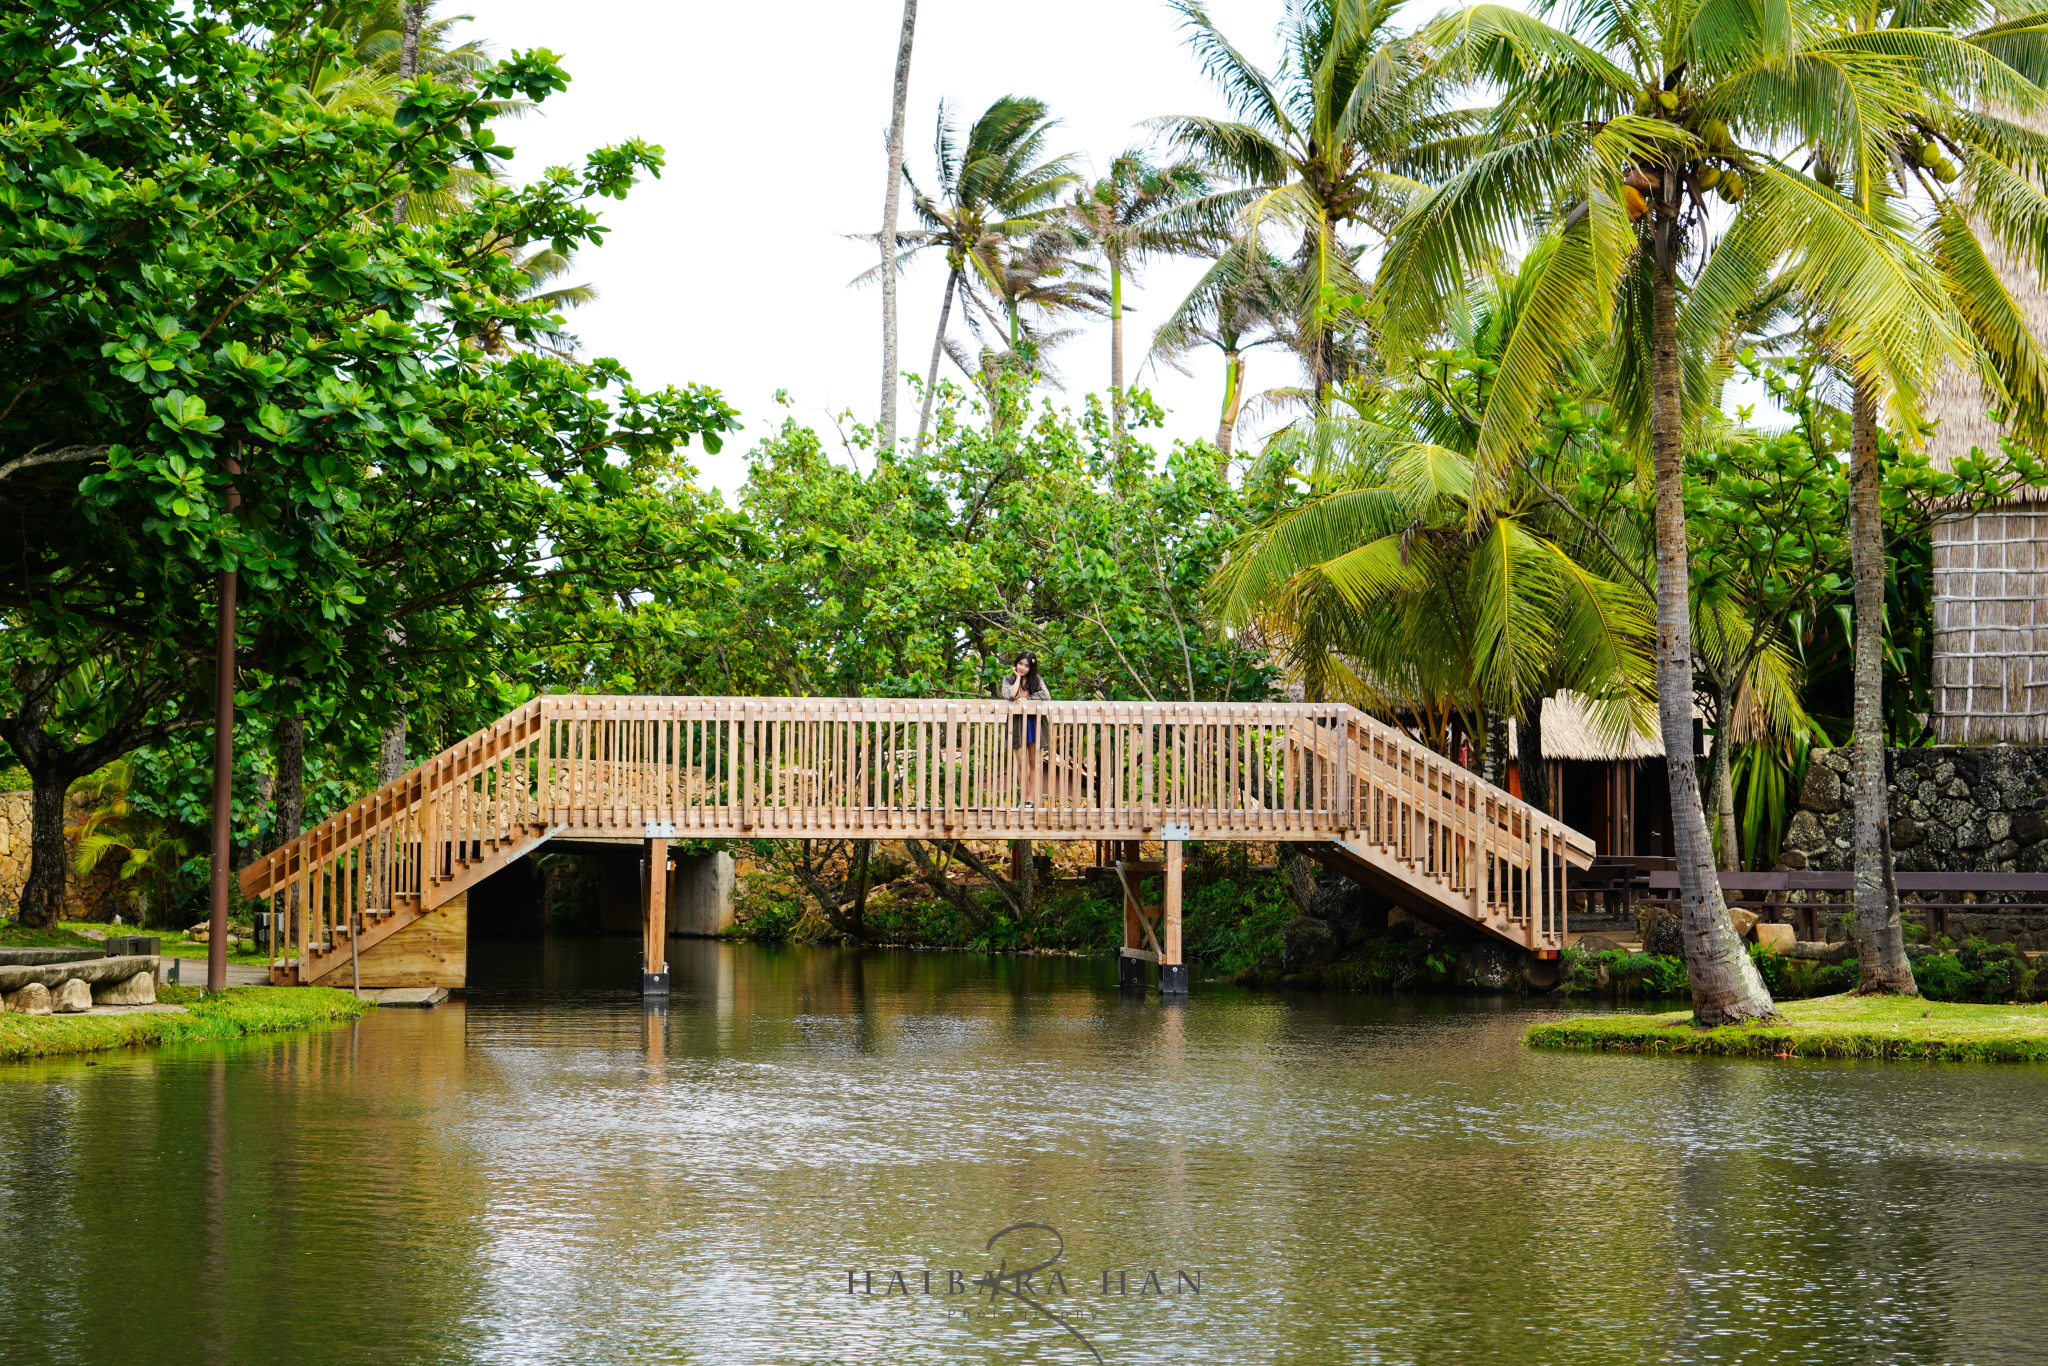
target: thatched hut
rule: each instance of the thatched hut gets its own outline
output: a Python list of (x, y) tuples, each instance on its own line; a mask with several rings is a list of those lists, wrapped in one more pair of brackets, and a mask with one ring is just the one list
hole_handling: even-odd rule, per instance
[[(2048, 742), (2048, 489), (2022, 489), (2012, 498), (1981, 511), (1959, 511), (1936, 520), (1932, 535), (1933, 611), (1931, 726), (1940, 744)], [(1939, 423), (1928, 447), (1933, 463), (1944, 470), (1974, 447), (1995, 453), (2002, 431), (1986, 414), (1992, 404), (1975, 376), (1951, 369), (1937, 383), (1925, 408)], [(1988, 239), (1986, 252), (2024, 312), (2036, 341), (2048, 337), (2048, 293), (2031, 270)]]
[[(1599, 724), (1584, 700), (1567, 690), (1544, 700), (1541, 721), (1542, 744), (1553, 815), (1593, 839), (1601, 856), (1666, 855), (1672, 854), (1669, 790), (1661, 737), (1625, 730), (1618, 734)], [(1509, 790), (1518, 796), (1522, 793), (1518, 767), (1510, 767)], [(1519, 760), (1519, 730), (1510, 722), (1510, 753)]]

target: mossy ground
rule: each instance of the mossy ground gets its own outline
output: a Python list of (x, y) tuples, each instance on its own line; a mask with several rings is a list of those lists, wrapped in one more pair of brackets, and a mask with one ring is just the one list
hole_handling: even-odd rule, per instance
[(1962, 1061), (2048, 1061), (2048, 1004), (1972, 1004), (1932, 1001), (1922, 998), (1838, 995), (1779, 1004), (1781, 1019), (1774, 1023), (1699, 1029), (1689, 1012), (1649, 1015), (1621, 1014), (1577, 1018), (1536, 1025), (1525, 1033), (1525, 1042), (1534, 1047), (1599, 1049), (1680, 1054), (1912, 1059)]
[(234, 987), (210, 996), (198, 987), (165, 987), (158, 992), (159, 1002), (188, 1006), (186, 1013), (147, 1013), (111, 1015), (0, 1016), (0, 1060), (17, 1061), (35, 1057), (97, 1052), (120, 1047), (212, 1042), (309, 1027), (354, 1018), (373, 1006), (342, 990), (318, 987)]

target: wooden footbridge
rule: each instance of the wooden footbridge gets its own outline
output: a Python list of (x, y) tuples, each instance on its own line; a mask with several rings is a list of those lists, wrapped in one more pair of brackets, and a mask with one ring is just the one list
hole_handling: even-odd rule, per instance
[[(1393, 728), (1343, 704), (1129, 703), (564, 695), (537, 698), (251, 864), (240, 877), (244, 895), (268, 901), (288, 927), (271, 975), (279, 985), (328, 981), (353, 961), (405, 951), (414, 984), (431, 984), (438, 948), (464, 933), (468, 890), (553, 838), (644, 841), (650, 868), (666, 868), (668, 841), (689, 839), (1094, 840), (1118, 845), (1126, 899), (1125, 981), (1157, 962), (1163, 991), (1186, 990), (1180, 936), (1181, 855), (1185, 841), (1292, 841), (1423, 920), (1482, 932), (1520, 948), (1553, 953), (1565, 942), (1565, 867), (1591, 863), (1593, 842)], [(649, 877), (643, 898), (647, 988), (666, 991), (664, 879)], [(1014, 747), (1027, 716), (1035, 718), (1039, 774), (1027, 785), (1027, 751)], [(1148, 908), (1137, 895), (1140, 874), (1164, 873), (1164, 904)], [(1164, 842), (1164, 861), (1140, 865), (1136, 849), (1142, 841)]]

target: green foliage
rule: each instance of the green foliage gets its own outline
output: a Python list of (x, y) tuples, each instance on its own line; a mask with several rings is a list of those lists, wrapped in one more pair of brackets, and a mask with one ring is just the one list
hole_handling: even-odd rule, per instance
[[(1244, 497), (1217, 474), (1209, 448), (1177, 446), (1163, 458), (1129, 434), (1119, 441), (1103, 405), (1091, 397), (1083, 412), (1023, 409), (999, 428), (975, 422), (988, 408), (949, 387), (927, 449), (877, 460), (870, 428), (849, 431), (846, 460), (835, 459), (818, 432), (789, 419), (755, 449), (740, 497), (742, 517), (726, 550), (686, 578), (649, 576), (626, 602), (585, 601), (576, 644), (540, 652), (536, 685), (629, 692), (886, 696), (989, 696), (1017, 650), (1035, 651), (1055, 697), (1264, 699), (1272, 688), (1272, 670), (1259, 650), (1216, 636), (1202, 607), (1201, 587), (1250, 512)], [(1132, 432), (1158, 425), (1163, 417), (1141, 390), (1128, 395)], [(1006, 381), (1000, 392), (1021, 402), (1023, 387)]]
[[(561, 323), (528, 269), (540, 247), (558, 259), (605, 233), (590, 205), (662, 170), (661, 150), (634, 139), (514, 182), (489, 175), (512, 154), (486, 126), (494, 115), (560, 91), (569, 78), (544, 50), (487, 62), (476, 49), (437, 50), (411, 83), (371, 70), (391, 58), (377, 15), (268, 3), (229, 6), (117, 0), (82, 26), (70, 4), (38, 0), (0, 19), (0, 83), (10, 92), (0, 142), (0, 370), (0, 511), (13, 537), (0, 585), (0, 737), (39, 783), (59, 785), (203, 722), (209, 709), (218, 575), (240, 576), (235, 658), (242, 707), (301, 716), (319, 743), (356, 747), (406, 701), (426, 721), (466, 733), (518, 686), (499, 672), (542, 641), (568, 636), (576, 602), (630, 591), (645, 574), (688, 564), (722, 524), (674, 488), (690, 478), (679, 451), (695, 438), (714, 451), (737, 415), (707, 388), (641, 390), (615, 361), (578, 364), (541, 350)], [(47, 871), (34, 880), (36, 916), (51, 914)]]
[(1912, 959), (1913, 976), (1923, 996), (1931, 1000), (1958, 1002), (2004, 1002), (2027, 998), (2036, 973), (2012, 944), (1992, 944), (1972, 936), (1954, 953), (1935, 952)]
[(1560, 988), (1565, 994), (1609, 993), (1622, 998), (1647, 997), (1686, 997), (1691, 991), (1682, 960), (1669, 955), (1652, 955), (1617, 949), (1591, 951), (1568, 949), (1560, 955), (1561, 977)]

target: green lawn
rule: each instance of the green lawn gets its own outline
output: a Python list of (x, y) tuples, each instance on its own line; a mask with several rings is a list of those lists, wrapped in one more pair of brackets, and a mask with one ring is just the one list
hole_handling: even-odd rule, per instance
[[(205, 959), (208, 952), (208, 944), (188, 939), (183, 931), (171, 931), (128, 925), (114, 925), (102, 922), (59, 922), (58, 926), (47, 930), (30, 929), (12, 921), (0, 923), (0, 946), (23, 947), (96, 947), (99, 943), (80, 933), (88, 928), (111, 935), (132, 934), (150, 935), (159, 938), (163, 956), (171, 957)], [(260, 965), (268, 962), (265, 955), (246, 948), (229, 954), (229, 962)]]
[(1917, 1059), (1963, 1061), (2048, 1061), (2048, 1004), (1950, 1004), (1917, 998), (1835, 996), (1779, 1003), (1779, 1023), (1696, 1029), (1689, 1011), (1653, 1015), (1615, 1014), (1575, 1018), (1534, 1026), (1525, 1033), (1525, 1043), (1535, 1047), (1604, 1049), (1682, 1054)]
[(338, 988), (238, 986), (208, 997), (199, 987), (179, 986), (160, 989), (158, 1002), (188, 1006), (187, 1013), (26, 1016), (0, 1013), (0, 1061), (18, 1061), (34, 1057), (95, 1052), (119, 1047), (214, 1042), (258, 1034), (304, 1028), (354, 1018), (373, 1006)]

